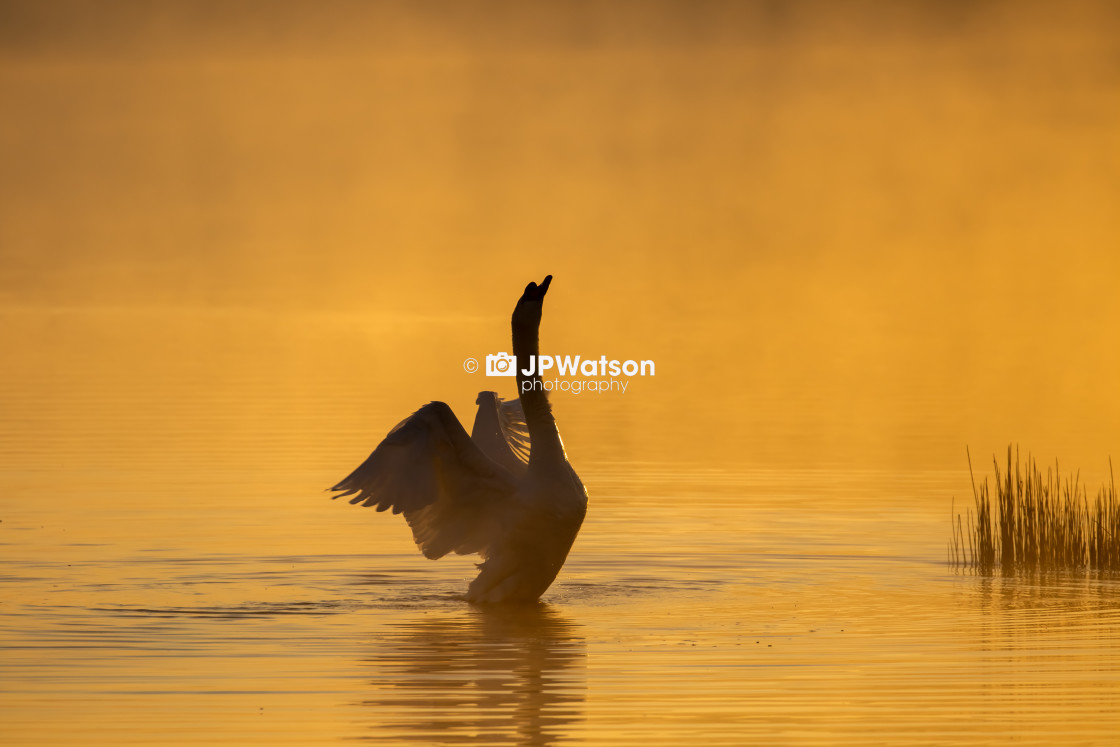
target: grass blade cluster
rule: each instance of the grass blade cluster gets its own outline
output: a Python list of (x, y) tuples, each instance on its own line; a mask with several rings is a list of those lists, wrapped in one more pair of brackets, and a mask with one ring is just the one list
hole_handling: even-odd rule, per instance
[(1025, 570), (1087, 569), (1107, 571), (1120, 569), (1120, 510), (1110, 464), (1110, 484), (1101, 487), (1094, 502), (1090, 500), (1077, 472), (1062, 479), (1057, 461), (1044, 472), (1030, 455), (1022, 466), (1017, 451), (1009, 447), (1005, 469), (993, 458), (995, 478), (991, 487), (987, 477), (977, 486), (968, 455), (974, 502), (963, 518), (953, 510), (952, 535), (948, 548), (950, 565), (988, 574), (998, 570), (1009, 573)]

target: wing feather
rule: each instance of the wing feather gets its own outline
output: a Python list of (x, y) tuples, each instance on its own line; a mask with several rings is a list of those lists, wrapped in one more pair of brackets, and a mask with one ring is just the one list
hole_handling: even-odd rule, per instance
[(522, 476), (526, 471), (531, 449), (530, 437), (520, 399), (505, 401), (494, 392), (480, 392), (476, 401), (479, 407), (471, 434), (471, 438), (483, 453), (516, 476)]
[(452, 551), (462, 554), (478, 552), (486, 556), (488, 548), (502, 531), (516, 487), (514, 476), (486, 455), (470, 438), (447, 404), (433, 401), (393, 428), (383, 441), (354, 472), (331, 489), (337, 493), (333, 498), (352, 496), (350, 503), (403, 514), (411, 528), (417, 544), (427, 558), (438, 558)]

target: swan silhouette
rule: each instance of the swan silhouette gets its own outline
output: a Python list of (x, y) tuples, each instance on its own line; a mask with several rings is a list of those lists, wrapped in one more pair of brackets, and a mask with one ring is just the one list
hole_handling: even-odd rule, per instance
[(531, 281), (516, 304), (511, 321), (519, 400), (504, 401), (494, 392), (481, 392), (475, 403), (479, 406), (470, 438), (448, 405), (434, 400), (394, 427), (361, 466), (331, 489), (335, 498), (354, 495), (350, 503), (403, 514), (422, 553), (432, 560), (451, 553), (480, 555), (479, 574), (470, 584), (465, 599), (475, 603), (538, 600), (558, 575), (586, 515), (587, 499), (586, 489), (569, 463), (536, 366), (532, 376), (524, 376), (531, 356), (539, 356), (539, 331), (544, 297), (552, 281), (551, 274), (539, 285)]

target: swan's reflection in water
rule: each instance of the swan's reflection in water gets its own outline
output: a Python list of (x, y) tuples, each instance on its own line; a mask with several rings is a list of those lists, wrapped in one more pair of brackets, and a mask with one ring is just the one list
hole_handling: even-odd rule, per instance
[(577, 626), (545, 603), (526, 605), (467, 609), (451, 614), (432, 613), (379, 637), (376, 653), (367, 661), (374, 669), (374, 695), (362, 703), (374, 709), (372, 741), (414, 741), (427, 744), (459, 744), (469, 742), (527, 745), (555, 745), (563, 739), (567, 726), (581, 719), (586, 686), (586, 646)]

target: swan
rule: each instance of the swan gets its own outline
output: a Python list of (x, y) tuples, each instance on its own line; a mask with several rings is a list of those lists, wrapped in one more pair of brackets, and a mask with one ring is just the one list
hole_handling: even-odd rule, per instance
[(348, 502), (403, 514), (423, 555), (433, 560), (450, 553), (481, 555), (478, 575), (469, 585), (465, 600), (474, 603), (535, 601), (549, 588), (561, 569), (585, 517), (588, 499), (584, 486), (568, 460), (538, 371), (527, 377), (530, 357), (539, 355), (539, 332), (544, 298), (553, 278), (549, 274), (541, 284), (529, 282), (514, 309), (511, 322), (519, 399), (506, 402), (494, 392), (482, 391), (476, 401), (478, 409), (470, 438), (448, 405), (434, 400), (397, 425), (358, 468), (331, 489), (334, 498), (352, 496)]

